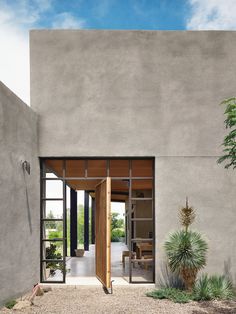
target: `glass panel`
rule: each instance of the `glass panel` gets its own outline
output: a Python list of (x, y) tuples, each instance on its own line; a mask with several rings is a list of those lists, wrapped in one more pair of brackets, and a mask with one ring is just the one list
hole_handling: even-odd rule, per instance
[(132, 180), (132, 198), (150, 198), (152, 197), (153, 181), (152, 179), (142, 180), (143, 179), (139, 180)]
[(134, 220), (133, 222), (134, 238), (143, 238), (148, 239), (148, 238), (152, 239), (153, 235), (153, 224), (152, 220), (148, 221), (142, 220), (144, 221), (140, 221)]
[(88, 177), (106, 177), (107, 174), (106, 169), (107, 161), (105, 160), (88, 160)]
[(43, 280), (46, 281), (63, 281), (63, 268), (64, 270), (63, 262), (43, 262)]
[(134, 201), (133, 199), (132, 203), (132, 207), (133, 217), (131, 218), (152, 218), (152, 200), (144, 201), (140, 201), (142, 200)]
[(63, 198), (63, 181), (61, 180), (45, 180), (45, 192), (46, 198)]
[(70, 252), (71, 239), (70, 238), (70, 218), (71, 210), (70, 193), (70, 189), (67, 185), (66, 187), (66, 217), (67, 221), (66, 219), (67, 229), (67, 256), (69, 256), (71, 255)]
[[(84, 206), (81, 204), (79, 204), (77, 214), (78, 215), (77, 222), (78, 220), (77, 227), (77, 248), (79, 249), (83, 249), (84, 247)], [(77, 196), (79, 201), (79, 199), (84, 200), (84, 193), (83, 191), (79, 191)], [(91, 218), (91, 215), (90, 216)]]
[(47, 159), (49, 160), (45, 160), (44, 165), (44, 170), (46, 177), (62, 177), (63, 175), (63, 161), (61, 160), (51, 160)]
[(42, 242), (43, 254), (42, 259), (44, 260), (46, 259), (57, 260), (62, 260), (63, 258), (63, 242), (61, 241), (44, 241)]
[(44, 200), (43, 203), (43, 218), (58, 219), (62, 219), (63, 217), (63, 201), (48, 201)]
[(85, 160), (66, 160), (66, 177), (85, 177)]
[(135, 242), (131, 245), (133, 245), (133, 251), (135, 251), (135, 255), (131, 260), (132, 264), (131, 273), (131, 278), (132, 282), (153, 282), (153, 274), (154, 256), (152, 248), (152, 243), (151, 241), (149, 242)]
[(153, 175), (153, 161), (151, 160), (132, 160), (132, 177), (152, 177)]
[(63, 221), (57, 221), (53, 220), (55, 221), (44, 221), (43, 223), (43, 227), (44, 239), (54, 239), (63, 238)]
[(110, 176), (113, 177), (128, 177), (129, 175), (129, 160), (110, 160)]

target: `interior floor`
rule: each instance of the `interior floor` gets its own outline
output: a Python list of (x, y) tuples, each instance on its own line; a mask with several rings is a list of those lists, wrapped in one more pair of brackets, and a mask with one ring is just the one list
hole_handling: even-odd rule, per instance
[[(100, 281), (96, 278), (95, 273), (95, 245), (89, 245), (89, 251), (86, 251), (83, 257), (67, 257), (66, 266), (67, 270), (66, 279), (67, 284), (76, 284), (80, 285), (87, 284), (95, 285), (100, 284)], [(121, 242), (111, 242), (111, 280), (114, 280), (113, 284), (119, 284), (124, 285), (129, 284), (129, 260), (126, 256), (125, 261), (125, 267), (123, 267), (122, 260), (122, 252), (128, 250), (126, 244)], [(132, 269), (133, 276), (133, 281), (150, 281), (152, 278), (152, 270), (147, 269), (140, 267), (137, 262)]]
[[(95, 245), (90, 244), (89, 251), (86, 251), (83, 257), (68, 257), (66, 263), (67, 272), (66, 277), (66, 283), (74, 283), (83, 284), (84, 282), (101, 283), (97, 279), (95, 275)], [(122, 282), (124, 284), (128, 284), (128, 267), (123, 268), (122, 261), (122, 252), (128, 249), (125, 243), (118, 242), (111, 242), (111, 276), (114, 283), (118, 282)]]

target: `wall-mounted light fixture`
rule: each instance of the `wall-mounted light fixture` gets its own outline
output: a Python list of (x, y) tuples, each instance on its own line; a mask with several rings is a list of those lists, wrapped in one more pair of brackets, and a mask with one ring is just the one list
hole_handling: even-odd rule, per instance
[(30, 176), (30, 163), (29, 162), (25, 160), (26, 161), (22, 161), (22, 165), (23, 171), (26, 171)]

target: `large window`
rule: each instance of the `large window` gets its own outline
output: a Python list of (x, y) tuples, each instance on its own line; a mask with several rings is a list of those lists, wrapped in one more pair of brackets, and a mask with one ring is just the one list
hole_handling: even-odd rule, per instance
[(66, 197), (66, 188), (69, 187), (75, 190), (85, 190), (94, 195), (96, 185), (104, 178), (111, 177), (112, 200), (125, 202), (126, 239), (128, 254), (124, 260), (124, 265), (125, 271), (131, 283), (154, 282), (155, 250), (155, 246), (154, 241), (155, 237), (154, 220), (154, 158), (89, 158), (85, 159), (79, 158), (72, 158), (68, 159), (64, 158), (41, 158), (41, 282), (65, 282), (65, 258), (67, 249)]

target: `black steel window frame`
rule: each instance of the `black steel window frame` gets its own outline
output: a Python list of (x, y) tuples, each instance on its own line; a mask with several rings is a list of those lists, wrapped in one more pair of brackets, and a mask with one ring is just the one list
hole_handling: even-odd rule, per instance
[[(110, 175), (110, 160), (129, 160), (129, 176), (117, 177), (111, 177), (111, 180), (128, 180), (129, 186), (128, 226), (129, 231), (128, 244), (130, 252), (129, 257), (129, 283), (141, 284), (146, 283), (155, 283), (155, 157), (41, 157), (40, 160), (40, 281), (43, 283), (65, 283), (66, 277), (66, 254), (67, 250), (66, 227), (66, 180), (100, 180), (104, 179)], [(61, 239), (63, 243), (63, 260), (57, 260), (57, 262), (63, 262), (63, 281), (54, 281), (44, 280), (43, 275), (43, 263), (51, 260), (43, 259), (43, 242), (47, 239), (43, 239), (43, 221), (63, 221), (63, 239)], [(134, 281), (132, 278), (132, 242), (138, 242), (152, 241), (153, 263), (152, 267), (153, 271), (153, 281)], [(152, 220), (153, 235), (152, 238), (144, 239), (132, 239), (132, 224), (136, 219), (131, 217), (132, 207), (132, 200), (141, 201), (149, 200), (152, 201), (152, 219), (142, 218), (142, 220)], [(49, 201), (52, 200), (58, 200), (63, 201), (63, 219), (48, 219), (43, 216), (43, 202)], [(152, 180), (152, 197), (148, 198), (132, 198), (132, 180)], [(140, 176), (134, 177), (132, 175), (132, 160), (152, 160), (152, 176), (144, 177)], [(85, 160), (85, 175), (82, 177), (66, 177), (66, 160)], [(63, 198), (45, 198), (45, 182), (51, 180), (59, 180), (63, 182)], [(88, 177), (88, 160), (106, 160), (106, 177)], [(45, 169), (45, 160), (61, 160), (63, 163), (62, 172), (63, 170), (63, 176), (54, 178), (46, 177), (44, 169)], [(50, 242), (57, 241), (57, 240), (50, 239)]]

